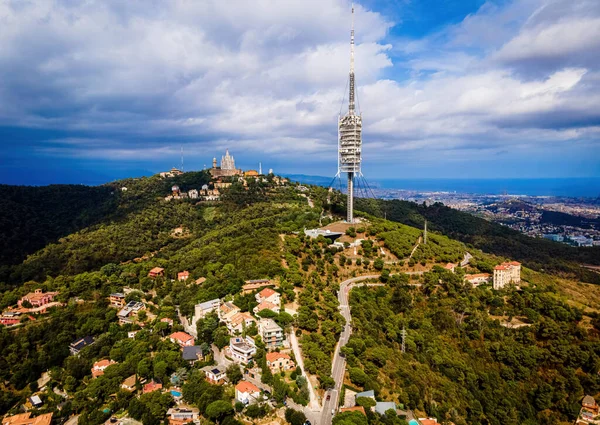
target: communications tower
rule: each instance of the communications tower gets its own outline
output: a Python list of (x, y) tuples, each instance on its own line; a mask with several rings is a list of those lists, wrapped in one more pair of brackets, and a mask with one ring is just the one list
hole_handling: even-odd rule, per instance
[(354, 191), (354, 178), (361, 175), (361, 158), (362, 140), (361, 136), (362, 128), (362, 119), (361, 114), (355, 112), (355, 85), (354, 62), (354, 7), (352, 3), (352, 21), (350, 47), (349, 97), (348, 106), (348, 112), (343, 116), (340, 115), (338, 121), (338, 177), (343, 173), (347, 173), (348, 188), (347, 205), (347, 223), (353, 223)]

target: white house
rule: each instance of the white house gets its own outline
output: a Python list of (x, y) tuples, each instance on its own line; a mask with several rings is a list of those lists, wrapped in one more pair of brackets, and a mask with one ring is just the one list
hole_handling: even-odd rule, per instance
[(257, 349), (254, 341), (251, 337), (247, 336), (246, 338), (236, 337), (230, 339), (230, 343), (229, 348), (231, 356), (234, 361), (246, 364), (252, 359), (254, 354), (256, 354)]
[(280, 305), (280, 294), (272, 289), (267, 287), (258, 292), (255, 296), (256, 300), (259, 304), (265, 301), (267, 301), (278, 306)]
[(236, 392), (236, 400), (245, 404), (253, 403), (259, 400), (260, 394), (260, 389), (253, 384), (247, 381), (241, 381), (235, 386)]

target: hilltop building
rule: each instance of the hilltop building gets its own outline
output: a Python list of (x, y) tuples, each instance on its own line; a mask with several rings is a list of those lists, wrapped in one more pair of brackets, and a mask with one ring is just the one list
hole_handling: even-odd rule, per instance
[(216, 156), (213, 160), (212, 168), (209, 170), (213, 178), (224, 177), (239, 176), (243, 176), (243, 171), (239, 169), (236, 169), (234, 157), (230, 154), (227, 148), (225, 155), (221, 159), (221, 163), (219, 168), (217, 165), (217, 161)]
[(497, 290), (502, 289), (510, 284), (516, 284), (520, 283), (520, 279), (521, 265), (519, 262), (514, 261), (510, 262), (506, 262), (499, 265), (494, 268), (493, 281), (493, 288)]

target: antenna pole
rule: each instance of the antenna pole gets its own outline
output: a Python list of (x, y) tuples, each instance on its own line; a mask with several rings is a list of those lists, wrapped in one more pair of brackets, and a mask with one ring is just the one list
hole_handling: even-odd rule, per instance
[(351, 52), (350, 63), (349, 86), (349, 114), (354, 116), (355, 108), (355, 86), (354, 63), (354, 51), (355, 47), (354, 34), (354, 5), (352, 2), (352, 16), (351, 39)]

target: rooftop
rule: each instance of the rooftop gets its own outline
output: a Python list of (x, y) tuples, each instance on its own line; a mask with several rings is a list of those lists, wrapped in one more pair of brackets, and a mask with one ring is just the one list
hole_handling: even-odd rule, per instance
[(259, 388), (253, 384), (247, 381), (240, 381), (235, 387), (239, 392), (252, 393), (256, 392), (260, 392)]

